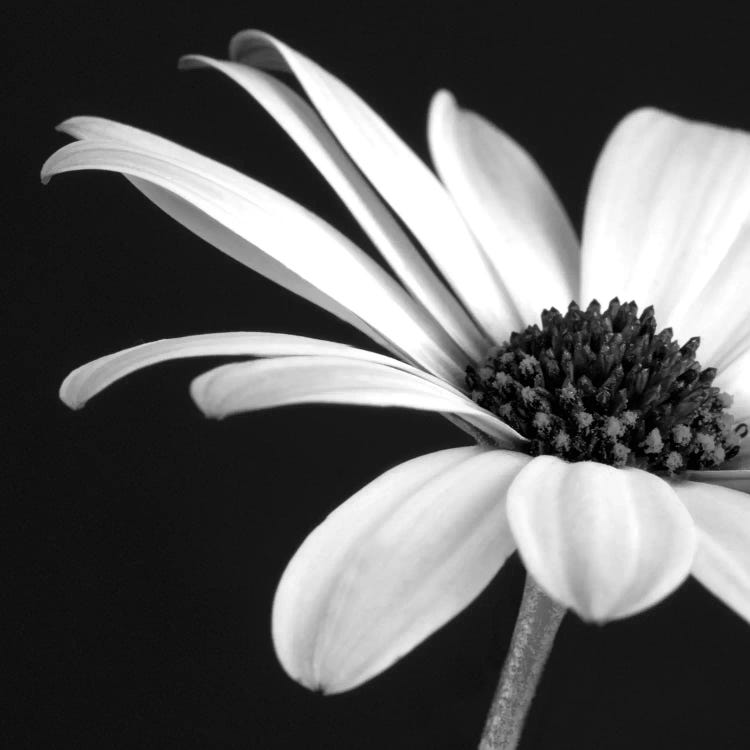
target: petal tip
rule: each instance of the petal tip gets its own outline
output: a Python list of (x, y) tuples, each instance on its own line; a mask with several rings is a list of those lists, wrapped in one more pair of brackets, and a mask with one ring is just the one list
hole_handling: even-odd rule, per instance
[(272, 42), (277, 41), (265, 32), (259, 29), (251, 29), (242, 30), (234, 34), (231, 38), (229, 44), (229, 58), (234, 60), (241, 56), (246, 48), (259, 42)]
[(431, 102), (432, 106), (442, 105), (442, 106), (451, 104), (456, 105), (456, 99), (453, 93), (447, 89), (441, 88), (434, 92)]
[(86, 387), (90, 385), (90, 381), (86, 376), (90, 365), (84, 365), (70, 372), (64, 379), (60, 385), (58, 392), (59, 399), (70, 409), (76, 411), (81, 410), (97, 392)]
[(74, 411), (79, 411), (86, 405), (87, 401), (86, 399), (78, 399), (65, 389), (65, 384), (63, 384), (59, 390), (58, 395), (59, 398), (63, 403), (67, 407)]
[(658, 121), (683, 121), (685, 119), (671, 113), (653, 106), (648, 105), (637, 108), (626, 113), (620, 120), (614, 129), (613, 134), (620, 132), (622, 130), (648, 128), (652, 126)]
[[(48, 184), (52, 177), (65, 170), (59, 168), (60, 162), (73, 144), (67, 144), (56, 151), (47, 158), (40, 169), (40, 179), (43, 185)], [(74, 120), (66, 120), (54, 129), (69, 135), (68, 124)]]
[(190, 396), (198, 408), (206, 418), (220, 420), (224, 418), (226, 414), (218, 408), (215, 399), (210, 398), (208, 393), (209, 385), (208, 373), (205, 373), (197, 377), (192, 381), (189, 388)]
[(54, 129), (58, 132), (64, 133), (70, 135), (73, 129), (80, 120), (85, 119), (81, 116), (74, 116), (65, 119), (56, 125)]
[(300, 673), (292, 671), (280, 660), (279, 660), (282, 667), (289, 677), (302, 687), (311, 692), (324, 697), (341, 694), (359, 686), (360, 683), (343, 682), (337, 683), (334, 681), (325, 680), (318, 675), (304, 675)]
[(229, 60), (268, 70), (281, 71), (286, 71), (290, 68), (284, 55), (289, 51), (283, 43), (266, 32), (256, 29), (248, 29), (237, 33), (231, 38), (229, 46)]
[(57, 167), (59, 150), (46, 159), (40, 170), (40, 180), (43, 185), (47, 185), (53, 177), (60, 173), (60, 171)]
[(430, 126), (434, 126), (437, 121), (451, 115), (457, 108), (456, 98), (451, 92), (446, 89), (439, 89), (433, 95), (429, 105), (428, 114), (428, 122)]
[(191, 70), (209, 67), (209, 58), (205, 56), (197, 54), (186, 54), (178, 57), (177, 66), (178, 70)]

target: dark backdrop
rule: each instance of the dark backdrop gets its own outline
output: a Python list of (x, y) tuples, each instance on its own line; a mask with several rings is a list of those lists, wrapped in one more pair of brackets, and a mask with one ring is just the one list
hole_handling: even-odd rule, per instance
[[(4, 502), (8, 581), (5, 613), (11, 698), (4, 703), (0, 737), (8, 748), (474, 748), (511, 632), (524, 577), (515, 557), (475, 604), (388, 672), (349, 694), (327, 698), (307, 692), (285, 677), (270, 648), (269, 613), (276, 581), (299, 543), (328, 511), (381, 471), (406, 458), (466, 441), (438, 415), (310, 405), (212, 422), (203, 418), (187, 396), (190, 379), (217, 361), (189, 361), (155, 367), (115, 386), (77, 414), (56, 401), (57, 386), (69, 369), (96, 356), (155, 338), (221, 330), (278, 330), (365, 345), (350, 328), (244, 269), (166, 218), (118, 176), (90, 173), (64, 176), (41, 188), (37, 168), (64, 140), (52, 128), (73, 114), (98, 114), (142, 126), (231, 164), (287, 193), (360, 240), (361, 234), (323, 181), (276, 125), (231, 82), (208, 72), (177, 73), (176, 58), (187, 51), (222, 56), (231, 33), (252, 26), (272, 31), (352, 84), (425, 158), (425, 110), (432, 92), (443, 85), (519, 139), (543, 165), (578, 225), (594, 158), (615, 121), (633, 107), (649, 104), (750, 130), (744, 19), (713, 3), (692, 19), (675, 3), (662, 17), (623, 2), (592, 18), (583, 8), (566, 5), (567, 15), (550, 16), (543, 4), (417, 3), (269, 4), (215, 1), (210, 3), (57, 2), (6, 12), (4, 241), (7, 320), (6, 406), (11, 465)], [(665, 603), (639, 616), (600, 629), (569, 616), (562, 626), (522, 748), (738, 748), (750, 745), (747, 710), (750, 628), (694, 582), (689, 582)]]

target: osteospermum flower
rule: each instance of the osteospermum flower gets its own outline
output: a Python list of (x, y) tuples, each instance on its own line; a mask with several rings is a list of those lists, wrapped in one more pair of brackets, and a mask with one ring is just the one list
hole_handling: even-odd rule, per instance
[[(317, 402), (397, 406), (443, 413), (478, 442), (413, 458), (378, 477), (339, 507), (306, 539), (283, 574), (273, 606), (273, 640), (287, 673), (308, 687), (336, 693), (353, 687), (382, 671), (463, 609), (480, 593), (516, 548), (531, 575), (551, 598), (588, 620), (603, 622), (637, 613), (669, 595), (690, 573), (745, 619), (750, 619), (750, 484), (745, 423), (750, 420), (750, 297), (744, 289), (750, 267), (750, 138), (747, 134), (685, 120), (656, 110), (638, 110), (619, 123), (598, 161), (588, 198), (581, 244), (548, 182), (528, 153), (479, 115), (460, 109), (446, 91), (436, 94), (429, 112), (429, 145), (438, 176), (434, 175), (357, 95), (309, 59), (266, 34), (245, 31), (231, 41), (230, 62), (194, 56), (183, 59), (183, 67), (212, 67), (236, 81), (276, 119), (331, 184), (390, 267), (392, 275), (326, 222), (265, 185), (160, 137), (114, 122), (84, 116), (65, 121), (59, 128), (78, 139), (49, 158), (42, 176), (89, 168), (120, 172), (160, 208), (225, 253), (363, 331), (388, 355), (293, 335), (232, 332), (156, 341), (101, 358), (74, 371), (62, 384), (61, 398), (74, 409), (117, 379), (145, 365), (187, 356), (246, 355), (257, 359), (217, 367), (194, 380), (190, 391), (202, 411), (215, 417), (286, 404)], [(302, 97), (266, 70), (292, 72), (307, 97)], [(397, 214), (440, 273), (434, 271), (392, 215)]]

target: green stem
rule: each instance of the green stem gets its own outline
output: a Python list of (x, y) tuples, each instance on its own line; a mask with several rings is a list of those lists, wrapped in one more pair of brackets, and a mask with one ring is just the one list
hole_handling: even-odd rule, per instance
[(500, 679), (489, 711), (478, 750), (514, 750), (518, 747), (526, 716), (532, 701), (559, 626), (566, 610), (546, 596), (527, 573), (523, 597), (508, 654), (501, 672)]

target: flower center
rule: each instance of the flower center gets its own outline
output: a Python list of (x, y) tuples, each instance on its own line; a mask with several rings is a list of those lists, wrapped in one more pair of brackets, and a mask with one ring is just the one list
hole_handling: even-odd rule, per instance
[(682, 346), (672, 339), (672, 328), (658, 331), (652, 305), (639, 315), (635, 302), (621, 304), (615, 297), (604, 311), (595, 299), (584, 312), (572, 301), (565, 316), (554, 308), (542, 311), (541, 323), (511, 334), (509, 341), (491, 348), (482, 367), (467, 366), (466, 379), (473, 400), (505, 421), (529, 440), (528, 451), (531, 455), (549, 454), (571, 461), (591, 460), (619, 467), (627, 465), (673, 474), (687, 469), (715, 468), (738, 454), (740, 439), (746, 437), (748, 425), (736, 423), (727, 410), (733, 398), (712, 386), (716, 368), (702, 368), (695, 356), (701, 339), (693, 337)]

